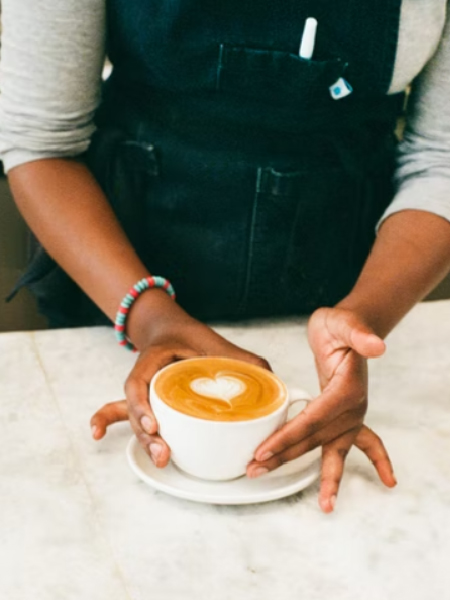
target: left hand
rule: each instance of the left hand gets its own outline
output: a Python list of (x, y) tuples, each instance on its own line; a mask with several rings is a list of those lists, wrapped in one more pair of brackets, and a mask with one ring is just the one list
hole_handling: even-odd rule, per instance
[(368, 403), (368, 384), (367, 359), (381, 356), (385, 350), (385, 343), (352, 311), (338, 308), (322, 308), (314, 312), (308, 324), (308, 339), (314, 355), (322, 393), (298, 415), (259, 446), (255, 453), (255, 459), (248, 465), (247, 472), (248, 477), (256, 477), (300, 456), (318, 446), (322, 446), (322, 472), (319, 503), (324, 512), (331, 512), (334, 508), (346, 456), (353, 444), (363, 451), (374, 465), (382, 482), (389, 487), (394, 487), (396, 483), (390, 459), (380, 438), (363, 423)]

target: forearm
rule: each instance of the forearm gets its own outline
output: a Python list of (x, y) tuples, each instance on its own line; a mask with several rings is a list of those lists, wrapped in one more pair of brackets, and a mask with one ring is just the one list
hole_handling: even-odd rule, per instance
[(407, 210), (394, 214), (382, 224), (372, 251), (356, 284), (350, 294), (339, 303), (338, 307), (353, 310), (382, 337), (386, 336), (412, 307), (426, 296), (446, 275), (450, 269), (450, 223), (438, 216), (424, 211)]
[[(9, 182), (18, 207), (30, 227), (47, 251), (93, 300), (109, 318), (114, 319), (120, 301), (131, 286), (149, 273), (136, 254), (115, 216), (100, 187), (86, 166), (74, 160), (50, 159), (27, 163), (11, 170), (9, 174)], [(159, 290), (153, 290), (151, 294), (144, 294), (130, 313), (128, 332), (135, 344), (141, 345), (142, 315), (151, 309), (158, 310), (167, 304), (167, 294)]]

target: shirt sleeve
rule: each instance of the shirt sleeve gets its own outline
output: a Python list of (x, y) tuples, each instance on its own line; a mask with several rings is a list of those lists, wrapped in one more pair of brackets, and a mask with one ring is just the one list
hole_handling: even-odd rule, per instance
[(398, 147), (395, 179), (396, 193), (393, 200), (383, 215), (377, 227), (390, 215), (403, 210), (412, 209), (432, 212), (450, 221), (450, 14), (448, 14), (442, 38), (436, 53), (413, 83), (411, 94), (408, 104), (404, 136)]
[(91, 137), (95, 129), (93, 122), (94, 113), (100, 102), (101, 76), (105, 55), (105, 0), (2, 0), (2, 27), (0, 73), (0, 158), (3, 162), (5, 171), (24, 163), (44, 158), (69, 157), (81, 154), (88, 148)]

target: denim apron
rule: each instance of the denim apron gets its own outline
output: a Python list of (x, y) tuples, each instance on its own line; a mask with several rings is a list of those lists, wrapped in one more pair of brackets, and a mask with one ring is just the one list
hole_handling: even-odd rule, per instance
[[(392, 198), (396, 119), (403, 108), (404, 94), (388, 95), (397, 48), (401, 0), (228, 0), (222, 3), (209, 0), (108, 0), (108, 53), (113, 65), (96, 118), (98, 127), (86, 158), (130, 240), (150, 272), (167, 277), (174, 285), (179, 303), (193, 316), (206, 320), (247, 318), (308, 313), (320, 306), (333, 305), (352, 289), (373, 243), (375, 224)], [(38, 245), (30, 268), (19, 285), (28, 285), (53, 327), (103, 323), (107, 319)], [(313, 59), (301, 59), (298, 54), (305, 19), (313, 15), (319, 22)], [(332, 99), (330, 88), (341, 76), (351, 84), (354, 93), (339, 100)]]

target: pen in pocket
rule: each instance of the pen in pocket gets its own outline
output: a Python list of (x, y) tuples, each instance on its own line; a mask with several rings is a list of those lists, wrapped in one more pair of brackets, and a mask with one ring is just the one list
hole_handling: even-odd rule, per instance
[(308, 18), (305, 23), (299, 51), (299, 57), (305, 59), (309, 60), (313, 57), (318, 22), (315, 18)]

